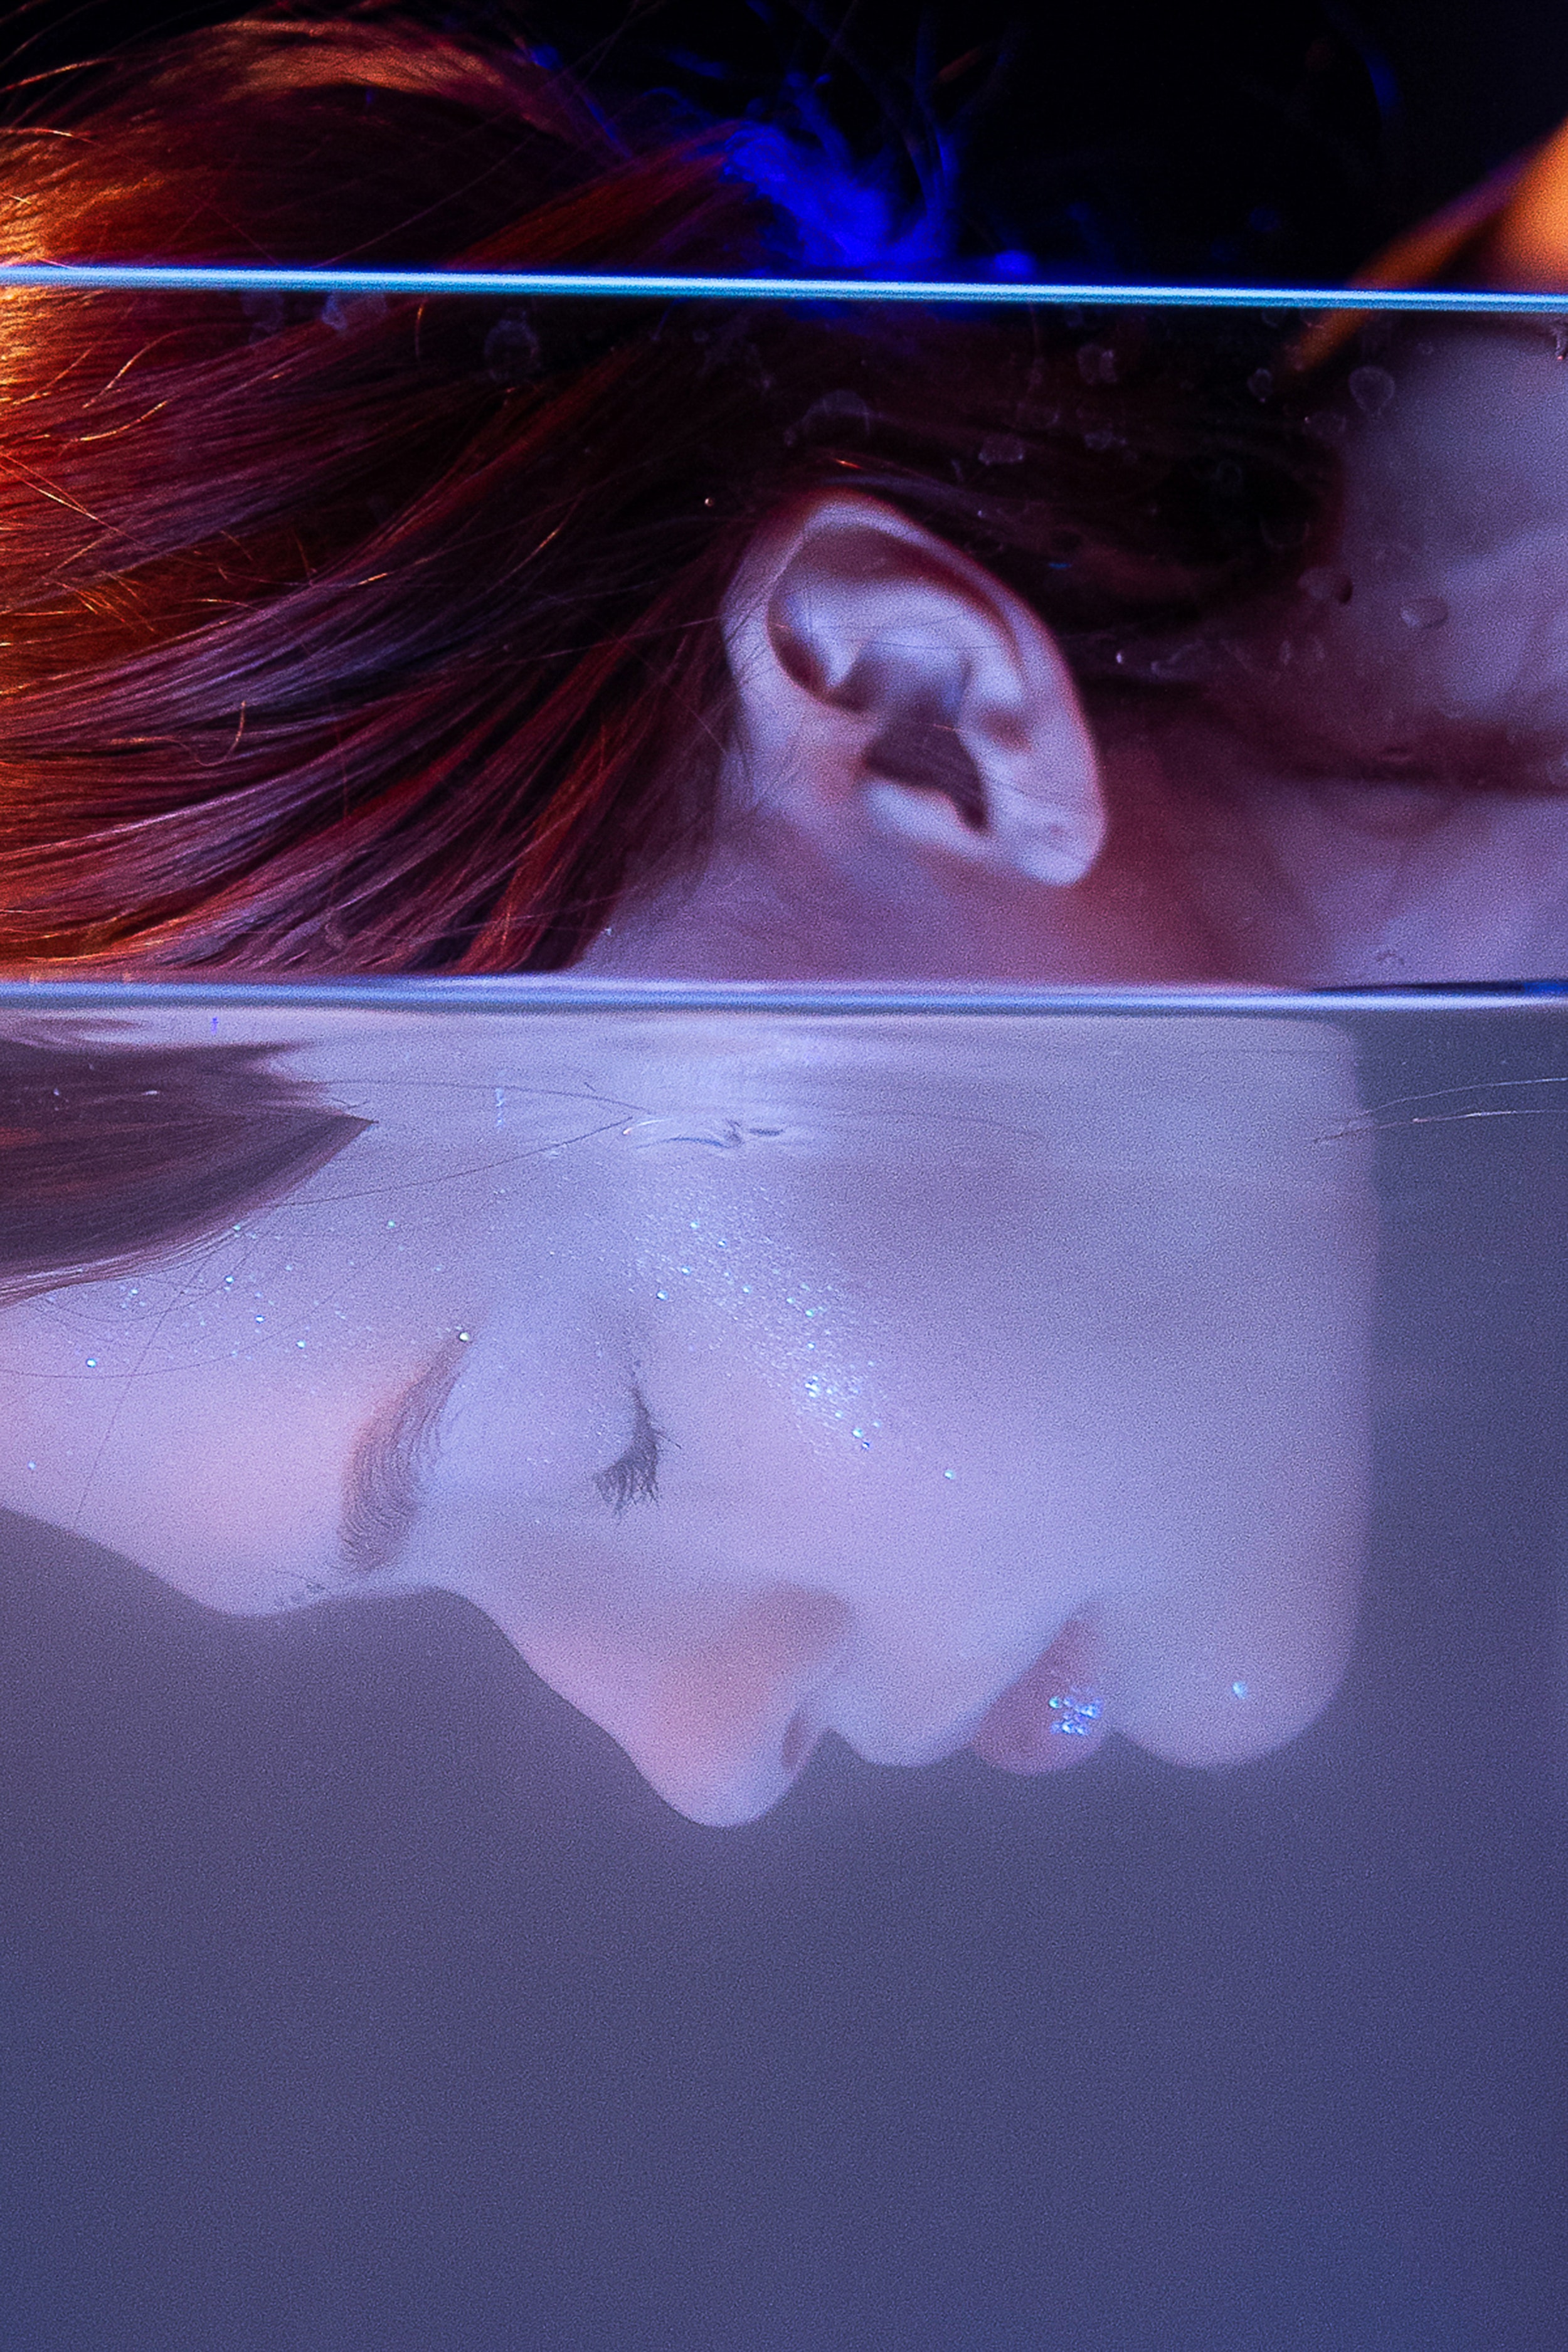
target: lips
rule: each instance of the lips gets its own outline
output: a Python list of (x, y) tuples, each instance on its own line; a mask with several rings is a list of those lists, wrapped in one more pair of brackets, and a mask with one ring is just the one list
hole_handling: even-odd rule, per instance
[(1089, 1631), (1080, 1619), (1070, 1622), (1039, 1658), (997, 1696), (969, 1743), (973, 1751), (998, 1769), (1026, 1776), (1054, 1770), (1086, 1760), (1102, 1744), (1106, 1730), (1103, 1708), (1093, 1677)]

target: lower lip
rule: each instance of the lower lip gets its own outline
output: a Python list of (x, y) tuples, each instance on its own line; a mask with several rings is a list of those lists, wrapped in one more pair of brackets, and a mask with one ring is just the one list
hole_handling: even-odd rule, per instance
[(994, 1767), (1018, 1774), (1032, 1775), (1059, 1769), (1086, 1760), (1102, 1745), (1106, 1731), (1102, 1705), (1089, 1676), (1087, 1629), (1077, 1621), (1068, 1626), (1047, 1650), (994, 1701), (970, 1742), (972, 1750)]

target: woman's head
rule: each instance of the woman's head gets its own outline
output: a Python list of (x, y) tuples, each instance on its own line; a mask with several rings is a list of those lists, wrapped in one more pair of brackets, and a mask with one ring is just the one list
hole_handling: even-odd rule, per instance
[[(736, 709), (722, 607), (759, 535), (809, 523), (835, 493), (852, 492), (998, 582), (1084, 677), (1113, 670), (1114, 650), (1239, 595), (1300, 546), (1324, 468), (1321, 449), (1284, 433), (1246, 392), (1241, 361), (1205, 371), (1170, 331), (930, 309), (172, 296), (8, 289), (0, 422), (5, 528), (0, 545), (8, 719), (0, 785), (0, 959), (11, 971), (500, 971), (569, 964), (633, 897), (696, 868), (735, 812), (720, 783)], [(612, 125), (565, 81), (514, 49), (479, 51), (395, 26), (274, 20), (192, 37), (24, 115), (7, 139), (0, 201), (12, 257), (386, 261), (731, 271), (789, 266), (792, 203), (830, 220), (835, 189), (754, 123), (674, 134), (647, 109)], [(940, 746), (952, 712), (921, 709), (903, 735)], [(1081, 721), (1064, 672), (1054, 737)], [(1117, 943), (1088, 972), (1116, 977)]]
[[(14, 1303), (0, 1318), (0, 1502), (121, 1550), (211, 1607), (263, 1613), (324, 1599), (445, 1586), (483, 1608), (542, 1677), (607, 1731), (673, 1805), (715, 1824), (764, 1811), (830, 1730), (874, 1763), (922, 1764), (973, 1740), (988, 1759), (1028, 1770), (1078, 1759), (1108, 1727), (1178, 1763), (1213, 1765), (1259, 1754), (1294, 1735), (1332, 1694), (1352, 1637), (1363, 1507), (1369, 1219), (1345, 1043), (1317, 1021), (632, 1014), (264, 1015), (224, 1010), (221, 1043), (193, 1042), (207, 1015), (164, 1014), (135, 1039), (39, 1042), (21, 1118), (122, 1137), (122, 1163), (84, 1149), (78, 1202), (14, 1253)], [(1078, 1689), (1104, 1710), (1061, 1738), (1048, 1703)], [(199, 1218), (168, 1179), (195, 1167)]]

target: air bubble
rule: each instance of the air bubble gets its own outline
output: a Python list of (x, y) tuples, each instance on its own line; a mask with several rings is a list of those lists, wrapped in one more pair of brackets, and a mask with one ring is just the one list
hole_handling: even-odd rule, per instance
[(1344, 439), (1348, 427), (1348, 419), (1342, 414), (1333, 410), (1320, 410), (1311, 413), (1304, 420), (1304, 429), (1312, 438), (1326, 446), (1335, 446)]
[(1313, 566), (1300, 575), (1297, 584), (1300, 590), (1315, 603), (1346, 604), (1352, 599), (1353, 584), (1349, 575), (1332, 566)]
[(856, 433), (863, 439), (868, 438), (874, 423), (873, 412), (862, 394), (850, 388), (840, 388), (820, 396), (807, 410), (795, 431), (808, 437), (831, 437), (848, 430)]
[(994, 433), (985, 436), (978, 449), (978, 461), (984, 466), (1005, 466), (1022, 464), (1027, 456), (1027, 445), (1018, 435), (1010, 433)]
[(1204, 642), (1193, 641), (1151, 661), (1150, 675), (1157, 680), (1182, 683), (1196, 682), (1206, 678), (1212, 671), (1214, 664), (1213, 649)]
[(1383, 413), (1394, 400), (1397, 387), (1394, 377), (1384, 368), (1373, 366), (1363, 366), (1352, 372), (1348, 381), (1352, 397), (1365, 415), (1375, 416)]
[(528, 317), (515, 314), (498, 320), (489, 331), (482, 351), (482, 364), (489, 381), (504, 388), (522, 384), (539, 376), (542, 366), (542, 352), (539, 335)]
[(1413, 630), (1433, 629), (1444, 625), (1449, 617), (1449, 608), (1443, 597), (1433, 595), (1410, 600), (1400, 607), (1400, 616), (1403, 623)]

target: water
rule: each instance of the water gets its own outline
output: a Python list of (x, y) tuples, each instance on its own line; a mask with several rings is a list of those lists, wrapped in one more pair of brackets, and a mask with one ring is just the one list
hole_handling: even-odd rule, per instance
[[(1563, 1149), (1568, 1033), (1551, 995), (1043, 1001), (1015, 1011), (665, 1008), (522, 982), (395, 1002), (115, 993), (120, 1048), (297, 1040), (284, 1066), (374, 1126), (273, 1202), (225, 1213), (183, 1256), (10, 1306), (0, 1318), (14, 1459), (5, 1465), (5, 2335), (35, 2347), (758, 2347), (1106, 2344), (1122, 2352), (1459, 2352), (1557, 2346), (1563, 2297)], [(420, 1522), (367, 1590), (330, 1565), (317, 1522), (368, 1410), (420, 1371), (440, 1339), (448, 1405)], [(1104, 1712), (1073, 1770), (999, 1771), (954, 1740), (1015, 1664), (1089, 1628), (1095, 1676), (1047, 1695)], [(592, 1482), (639, 1443), (633, 1392), (662, 1441), (656, 1497)], [(5, 1034), (39, 1042), (65, 1014), (34, 991)]]

